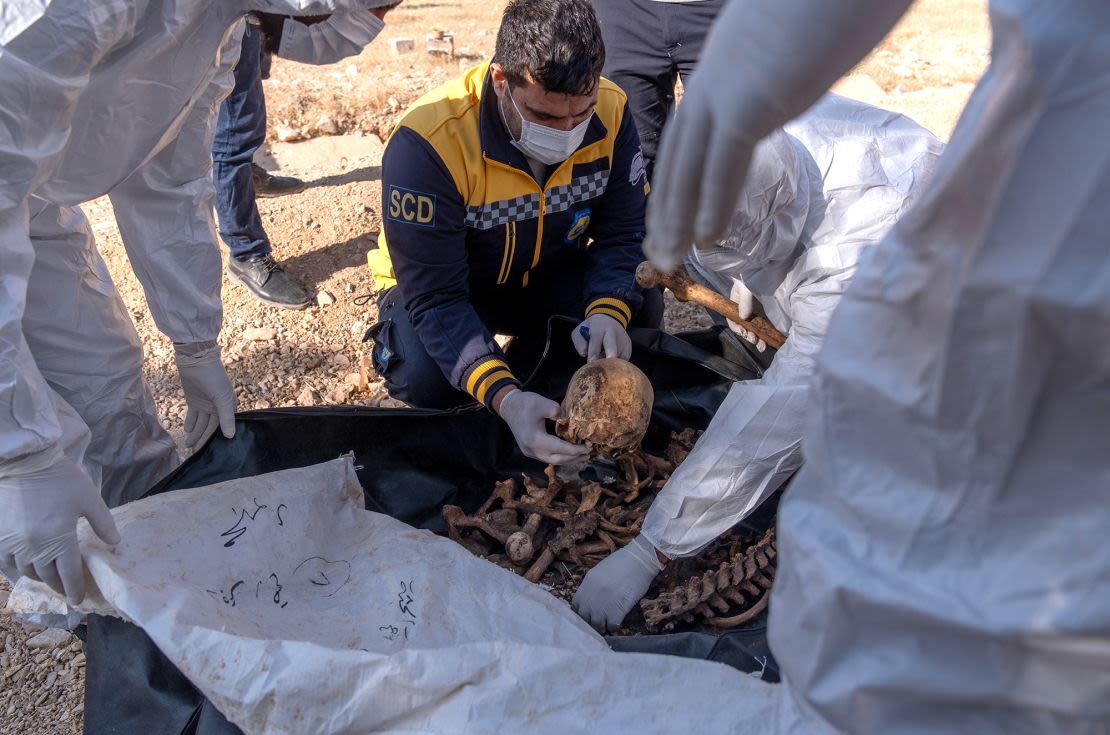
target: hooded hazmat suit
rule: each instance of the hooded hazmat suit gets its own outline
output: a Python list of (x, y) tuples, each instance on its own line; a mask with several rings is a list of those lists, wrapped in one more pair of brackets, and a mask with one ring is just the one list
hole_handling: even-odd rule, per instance
[(669, 480), (647, 514), (643, 532), (646, 539), (669, 558), (692, 555), (748, 515), (801, 465), (800, 445), (813, 363), (831, 316), (865, 252), (878, 241), (922, 193), (943, 147), (937, 138), (906, 117), (830, 93), (801, 117), (765, 138), (757, 147), (726, 238), (690, 254), (685, 267), (692, 277), (728, 296), (741, 283), (760, 301), (769, 320), (789, 338), (761, 379), (736, 384), (692, 452)]
[[(342, 2), (283, 0), (106, 0), (5, 0), (0, 7), (0, 348), (0, 565), (6, 573), (34, 574), (76, 549), (72, 523), (82, 514), (111, 526), (87, 495), (73, 502), (74, 483), (97, 489), (110, 506), (136, 498), (177, 463), (174, 444), (158, 423), (151, 395), (142, 381), (139, 338), (94, 244), (91, 230), (78, 204), (109, 194), (124, 244), (158, 328), (180, 346), (178, 362), (191, 416), (220, 414), (221, 423), (230, 423), (235, 401), (214, 344), (221, 324), (220, 265), (212, 216), (210, 132), (214, 107), (229, 85), (215, 82), (220, 49), (250, 9), (292, 14), (333, 12)], [(41, 506), (46, 494), (59, 503), (54, 512)], [(51, 468), (63, 465), (74, 469), (51, 475)]]
[[(772, 733), (1105, 733), (1110, 729), (1110, 480), (1106, 435), (1110, 404), (1110, 79), (1110, 5), (1102, 0), (991, 0), (992, 61), (961, 116), (927, 192), (864, 261), (832, 318), (815, 369), (803, 446), (807, 461), (779, 506), (779, 567), (770, 605), (769, 635), (784, 681), (773, 693), (755, 685), (740, 695)], [(744, 161), (749, 145), (800, 112), (879, 40), (909, 4), (903, 0), (855, 0), (851, 2), (734, 0), (721, 19), (681, 109), (660, 154), (646, 250), (665, 264), (678, 256), (677, 244), (715, 235), (724, 219), (714, 185), (723, 179), (699, 160)]]

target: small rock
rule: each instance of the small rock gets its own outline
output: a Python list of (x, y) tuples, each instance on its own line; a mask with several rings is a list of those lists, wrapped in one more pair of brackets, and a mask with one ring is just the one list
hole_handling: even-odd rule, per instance
[(306, 386), (298, 395), (296, 401), (298, 405), (305, 406), (311, 406), (318, 405), (322, 400), (320, 393), (314, 389), (308, 386)]
[(349, 76), (358, 76), (359, 72), (357, 64), (353, 63), (349, 63), (345, 69), (345, 73)]
[(300, 131), (284, 123), (278, 123), (274, 128), (276, 136), (280, 142), (293, 142), (300, 139), (301, 135)]
[(368, 376), (360, 371), (361, 372), (347, 374), (344, 379), (348, 384), (352, 386), (358, 391), (362, 392), (367, 390), (369, 386)]
[(272, 407), (271, 401), (265, 399), (261, 399), (254, 402), (253, 407), (255, 409), (268, 409)]
[(368, 205), (364, 203), (360, 203), (355, 206), (355, 211), (359, 213), (368, 213), (372, 211)]
[(397, 110), (400, 106), (400, 102), (394, 96), (390, 96), (387, 100), (387, 103), (392, 110)]
[(43, 686), (46, 689), (51, 689), (57, 680), (57, 672), (51, 671), (48, 676)]
[(391, 397), (382, 398), (378, 405), (385, 408), (406, 408), (407, 404)]
[(320, 306), (327, 306), (335, 303), (335, 298), (329, 292), (325, 291), (320, 291), (317, 295), (317, 301)]
[(67, 645), (70, 639), (71, 635), (68, 631), (52, 628), (44, 631), (34, 636), (26, 641), (26, 645), (28, 649), (52, 649), (58, 646)]
[(317, 121), (316, 126), (320, 133), (327, 135), (338, 135), (340, 131), (338, 126), (331, 117), (323, 113)]
[[(352, 283), (347, 283), (345, 286), (345, 293), (351, 294), (355, 292), (355, 285)], [(367, 211), (370, 208), (366, 207)]]
[(389, 39), (389, 45), (390, 49), (393, 54), (400, 54), (412, 52), (415, 48), (415, 42), (413, 38), (396, 37)]
[(0, 590), (0, 610), (2, 610), (6, 605), (8, 601), (10, 594), (7, 590)]
[(345, 403), (347, 400), (355, 390), (354, 386), (347, 384), (340, 384), (333, 390), (332, 397), (333, 402), (340, 404)]
[(331, 361), (334, 366), (344, 367), (351, 364), (351, 360), (345, 355), (341, 353), (333, 354)]
[(270, 327), (261, 327), (257, 328), (248, 328), (243, 331), (242, 337), (249, 341), (268, 341), (276, 339), (277, 333), (275, 329)]

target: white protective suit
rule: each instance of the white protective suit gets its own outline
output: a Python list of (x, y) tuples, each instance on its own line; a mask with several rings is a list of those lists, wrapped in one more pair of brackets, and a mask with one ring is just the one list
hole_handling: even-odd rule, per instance
[[(151, 0), (5, 0), (0, 6), (0, 397), (0, 479), (33, 477), (62, 460), (82, 465), (109, 506), (137, 497), (178, 462), (174, 444), (157, 420), (152, 399), (141, 378), (142, 354), (138, 335), (100, 257), (79, 204), (109, 193), (126, 250), (159, 329), (176, 343), (189, 346), (214, 345), (221, 325), (220, 264), (212, 216), (210, 132), (214, 106), (230, 86), (214, 82), (220, 59), (219, 50), (250, 9), (296, 14), (332, 12), (339, 2), (285, 0)], [(32, 527), (3, 540), (18, 545), (38, 532)], [(178, 362), (202, 359), (193, 353)]]
[[(770, 605), (769, 640), (784, 677), (770, 733), (1110, 733), (1110, 461), (1106, 442), (1110, 395), (1110, 4), (1103, 0), (991, 0), (992, 60), (953, 133), (927, 193), (865, 260), (832, 319), (818, 360), (803, 445), (807, 460), (779, 508), (780, 563)], [(669, 141), (675, 182), (704, 173), (687, 167), (686, 149), (728, 158), (802, 110), (882, 37), (908, 2), (735, 0), (720, 18), (678, 117), (724, 119), (727, 104), (753, 112), (731, 135), (679, 136)], [(667, 196), (667, 214), (695, 215), (711, 231), (713, 197), (663, 185), (652, 196)], [(669, 241), (660, 237), (650, 247), (666, 250)]]
[(372, 9), (394, 5), (400, 0), (359, 0), (357, 6), (342, 10), (317, 23), (305, 24), (294, 18), (287, 18), (283, 24), (280, 43), (277, 53), (280, 57), (305, 64), (326, 65), (361, 53), (364, 48), (375, 39), (385, 25), (384, 21), (373, 14)]
[(830, 93), (804, 115), (759, 142), (726, 239), (694, 251), (685, 262), (690, 276), (727, 296), (742, 282), (763, 305), (767, 318), (789, 338), (761, 379), (736, 384), (691, 453), (672, 476), (648, 512), (642, 533), (656, 548), (671, 558), (691, 555), (750, 514), (801, 465), (801, 437), (809, 400), (809, 379), (830, 318), (863, 256), (920, 196), (934, 169), (943, 146), (933, 135), (907, 117)]

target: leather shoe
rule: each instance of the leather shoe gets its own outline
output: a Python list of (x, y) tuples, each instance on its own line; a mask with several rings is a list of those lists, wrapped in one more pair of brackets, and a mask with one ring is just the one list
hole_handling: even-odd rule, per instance
[(290, 309), (304, 309), (312, 304), (312, 298), (298, 283), (287, 274), (279, 263), (275, 261), (271, 255), (265, 254), (243, 260), (229, 259), (228, 264), (229, 276), (246, 287), (262, 302), (273, 306)]
[(251, 165), (256, 197), (270, 198), (302, 192), (306, 187), (306, 183), (294, 177), (284, 176), (275, 176), (256, 164)]

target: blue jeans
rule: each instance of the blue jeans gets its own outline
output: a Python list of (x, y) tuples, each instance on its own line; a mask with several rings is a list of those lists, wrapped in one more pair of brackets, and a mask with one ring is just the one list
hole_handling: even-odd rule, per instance
[(271, 245), (262, 224), (255, 200), (255, 190), (251, 167), (255, 151), (264, 143), (267, 122), (262, 80), (262, 33), (259, 27), (248, 23), (242, 40), (241, 55), (234, 69), (235, 84), (230, 94), (220, 105), (213, 143), (213, 177), (215, 189), (215, 205), (221, 238), (228, 246), (233, 258), (240, 260), (271, 253)]

